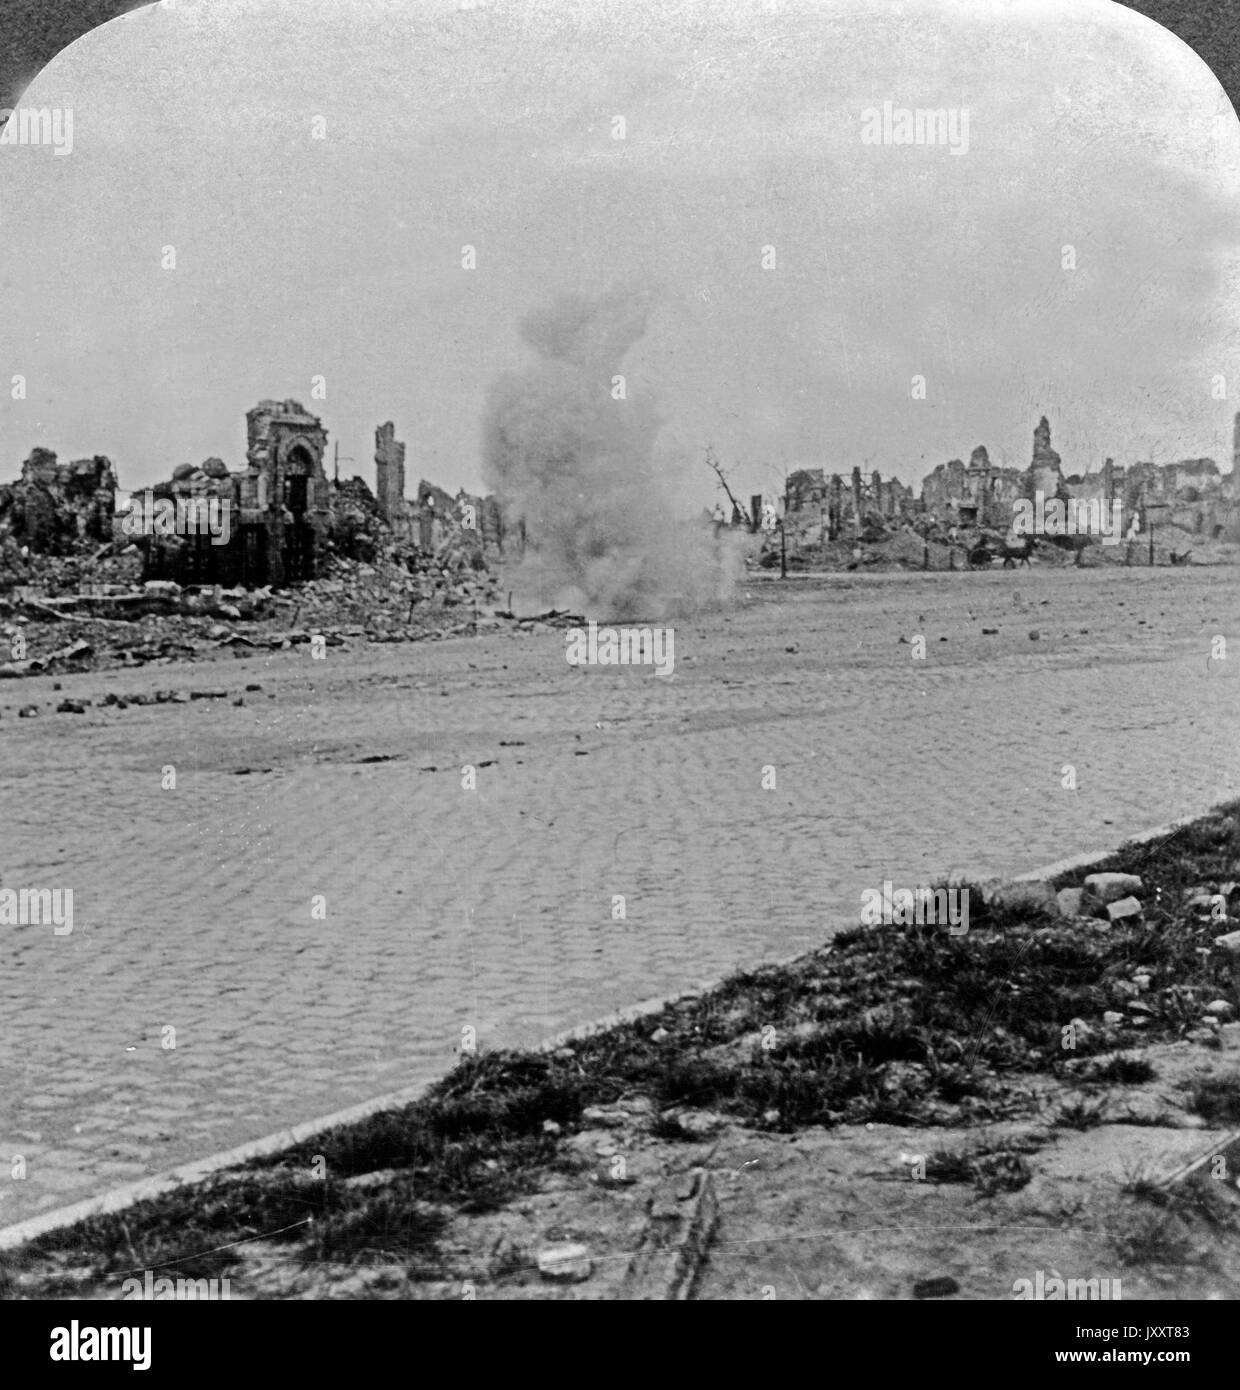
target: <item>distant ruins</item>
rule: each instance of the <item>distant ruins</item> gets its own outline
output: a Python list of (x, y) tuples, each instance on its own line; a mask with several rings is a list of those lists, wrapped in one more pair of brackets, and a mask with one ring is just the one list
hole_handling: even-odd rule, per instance
[[(826, 538), (833, 540), (858, 528), (881, 526), (901, 520), (916, 507), (912, 489), (893, 478), (883, 481), (879, 472), (873, 472), (868, 481), (863, 479), (861, 469), (856, 466), (848, 483), (838, 474), (827, 476), (823, 469), (802, 469), (789, 474), (787, 481), (787, 511), (811, 521), (816, 514)], [(752, 499), (755, 515), (760, 518), (763, 510), (763, 498), (757, 496)]]
[(1012, 514), (1012, 501), (1021, 494), (1023, 479), (1021, 470), (992, 466), (986, 447), (979, 444), (973, 451), (967, 468), (959, 458), (937, 466), (923, 481), (921, 502), (923, 511), (940, 514), (947, 525), (1005, 527)]
[[(246, 464), (235, 473), (219, 458), (183, 465), (132, 501), (172, 503), (181, 515), (202, 507), (227, 508), (228, 534), (131, 534), (115, 467), (102, 455), (63, 463), (47, 448), (33, 448), (16, 481), (0, 487), (0, 567), (13, 574), (22, 551), (87, 560), (129, 548), (145, 579), (172, 579), (184, 584), (279, 588), (324, 576), (332, 557), (372, 564), (383, 554), (415, 573), (431, 564), (481, 569), (503, 555), (509, 527), (496, 498), (455, 495), (425, 479), (406, 497), (406, 448), (390, 420), (375, 428), (375, 492), (360, 478), (327, 477), (327, 430), (297, 400), (262, 400), (246, 415)], [(868, 542), (908, 530), (921, 539), (947, 539), (953, 530), (1008, 531), (1017, 499), (1043, 497), (1122, 504), (1124, 528), (1170, 527), (1203, 539), (1240, 543), (1240, 418), (1236, 414), (1233, 471), (1224, 476), (1211, 458), (1118, 466), (1109, 457), (1100, 470), (1066, 476), (1045, 415), (1034, 429), (1030, 462), (1025, 469), (995, 466), (983, 444), (972, 449), (967, 465), (958, 457), (936, 466), (923, 479), (919, 498), (905, 483), (854, 467), (849, 477), (805, 467), (788, 474), (785, 494), (751, 496), (749, 516), (734, 502), (731, 524), (769, 530), (783, 516), (790, 544), (813, 547), (835, 541)], [(513, 547), (519, 554), (525, 545), (525, 525), (519, 517), (511, 525)], [(721, 507), (714, 524), (726, 524)]]
[(1159, 465), (1141, 461), (1124, 468), (1107, 459), (1100, 471), (1064, 476), (1060, 455), (1052, 448), (1050, 424), (1044, 415), (1034, 429), (1031, 459), (1026, 469), (994, 466), (983, 444), (973, 449), (967, 466), (959, 457), (938, 465), (923, 478), (920, 498), (895, 478), (884, 481), (876, 471), (865, 481), (856, 466), (849, 479), (817, 469), (800, 469), (788, 475), (786, 495), (751, 497), (750, 528), (757, 529), (764, 517), (786, 513), (790, 530), (804, 537), (818, 527), (820, 540), (877, 538), (879, 532), (908, 527), (915, 529), (983, 528), (1006, 532), (1013, 518), (1013, 502), (1040, 492), (1047, 498), (1122, 501), (1124, 518), (1137, 517), (1141, 528), (1170, 525), (1203, 538), (1240, 543), (1240, 414), (1236, 414), (1233, 471), (1224, 477), (1212, 459), (1191, 459)]

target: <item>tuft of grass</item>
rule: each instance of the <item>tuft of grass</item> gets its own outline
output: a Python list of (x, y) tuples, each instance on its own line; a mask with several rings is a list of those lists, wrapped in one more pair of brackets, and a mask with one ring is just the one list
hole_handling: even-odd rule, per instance
[(1240, 1077), (1234, 1076), (1223, 1077), (1218, 1076), (1205, 1079), (1196, 1084), (1191, 1093), (1189, 1109), (1212, 1124), (1222, 1125), (1240, 1122)]
[(1106, 1123), (1107, 1103), (1105, 1099), (1093, 1101), (1081, 1099), (1063, 1103), (1057, 1111), (1053, 1122), (1056, 1127), (1069, 1128), (1083, 1131), (1098, 1127)]
[(1156, 1079), (1157, 1075), (1156, 1069), (1147, 1059), (1131, 1054), (1120, 1054), (1102, 1062), (1094, 1064), (1087, 1073), (1087, 1079), (1093, 1082), (1118, 1085), (1139, 1085)]
[(1002, 1147), (992, 1150), (983, 1148), (957, 1151), (937, 1150), (926, 1159), (926, 1176), (928, 1180), (946, 1183), (971, 1183), (981, 1195), (989, 1197), (999, 1193), (1020, 1190), (1032, 1180), (1032, 1173), (1022, 1153), (1015, 1147)]
[(1124, 1179), (1120, 1189), (1122, 1193), (1138, 1200), (1161, 1204), (1166, 1185), (1153, 1176), (1153, 1171), (1147, 1162), (1142, 1160), (1135, 1163), (1125, 1160), (1120, 1168)]
[(1184, 1220), (1196, 1219), (1215, 1229), (1240, 1232), (1240, 1212), (1233, 1196), (1225, 1192), (1223, 1179), (1215, 1179), (1204, 1172), (1199, 1172), (1172, 1188), (1170, 1209)]
[(1001, 1193), (1018, 1191), (1032, 1180), (1033, 1174), (1024, 1156), (1011, 1150), (979, 1157), (975, 1167), (974, 1186), (981, 1195), (989, 1197)]
[(259, 1237), (280, 1242), (293, 1242), (303, 1235), (305, 1226), (332, 1208), (339, 1190), (304, 1173), (277, 1173), (218, 1175), (199, 1185), (179, 1189), (116, 1214), (93, 1217), (72, 1228), (53, 1231), (30, 1242), (20, 1253), (24, 1261), (85, 1253), (91, 1280), (166, 1267), (169, 1275), (198, 1278), (217, 1277), (242, 1259), (234, 1246)]
[(1119, 1112), (1112, 1117), (1111, 1123), (1140, 1127), (1173, 1129), (1179, 1127), (1178, 1117), (1172, 1111), (1164, 1109), (1152, 1112), (1126, 1110)]
[(406, 1183), (398, 1182), (340, 1209), (317, 1223), (303, 1253), (303, 1258), (349, 1264), (407, 1265), (410, 1278), (434, 1276), (440, 1265), (439, 1241), (449, 1220), (446, 1212), (413, 1199)]
[(1207, 1170), (1200, 1170), (1181, 1182), (1173, 1184), (1155, 1179), (1144, 1165), (1125, 1170), (1125, 1181), (1121, 1189), (1125, 1195), (1175, 1216), (1186, 1226), (1197, 1220), (1214, 1229), (1240, 1231), (1240, 1209), (1232, 1196), (1224, 1190), (1227, 1178), (1214, 1178)]
[(1148, 1265), (1181, 1266), (1189, 1261), (1193, 1252), (1193, 1247), (1179, 1218), (1171, 1212), (1133, 1206), (1125, 1216), (1124, 1230), (1111, 1232), (1111, 1244), (1117, 1256), (1124, 1264), (1132, 1266)]
[(927, 1156), (925, 1168), (927, 1181), (962, 1184), (971, 1182), (973, 1178), (973, 1160), (969, 1154), (960, 1150), (937, 1150)]

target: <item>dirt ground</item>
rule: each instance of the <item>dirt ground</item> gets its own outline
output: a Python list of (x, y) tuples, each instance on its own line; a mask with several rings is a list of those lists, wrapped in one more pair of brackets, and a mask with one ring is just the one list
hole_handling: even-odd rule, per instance
[[(183, 665), (6, 682), (0, 688), (0, 792), (6, 804), (2, 885), (73, 888), (76, 923), (69, 937), (39, 926), (6, 927), (0, 943), (0, 1006), (14, 1023), (1, 1043), (0, 1152), (25, 1156), (28, 1177), (0, 1187), (0, 1225), (446, 1071), (471, 1027), (480, 1046), (523, 1045), (611, 1010), (810, 947), (857, 918), (862, 892), (889, 880), (910, 886), (949, 871), (1003, 876), (1094, 849), (1237, 793), (1240, 765), (1234, 718), (1240, 607), (1232, 570), (1132, 570), (862, 576), (743, 584), (732, 609), (675, 627), (675, 674), (567, 665), (562, 631), (403, 645), (309, 649)], [(105, 695), (184, 692), (185, 703), (103, 705)], [(54, 712), (63, 698), (91, 701), (83, 714)], [(1210, 659), (1215, 636), (1227, 637), (1228, 660)]]

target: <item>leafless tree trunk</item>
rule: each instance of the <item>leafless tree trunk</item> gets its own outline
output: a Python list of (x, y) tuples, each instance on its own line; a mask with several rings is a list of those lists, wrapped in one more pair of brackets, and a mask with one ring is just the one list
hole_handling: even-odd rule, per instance
[(738, 503), (729, 486), (725, 475), (714, 455), (712, 446), (708, 445), (706, 451), (706, 464), (714, 471), (720, 482), (734, 509), (734, 513), (738, 511), (748, 524), (752, 525), (752, 521), (746, 509)]

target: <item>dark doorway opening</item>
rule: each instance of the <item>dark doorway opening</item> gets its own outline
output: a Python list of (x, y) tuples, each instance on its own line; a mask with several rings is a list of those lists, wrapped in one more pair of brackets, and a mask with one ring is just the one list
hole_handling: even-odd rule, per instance
[(286, 463), (285, 488), (285, 504), (291, 516), (291, 523), (285, 527), (284, 570), (286, 584), (303, 582), (315, 577), (314, 532), (307, 519), (309, 508), (309, 476), (313, 463), (304, 450), (298, 449), (293, 451)]
[(287, 505), (295, 518), (303, 517), (308, 508), (308, 478), (303, 475), (292, 475), (287, 480)]

